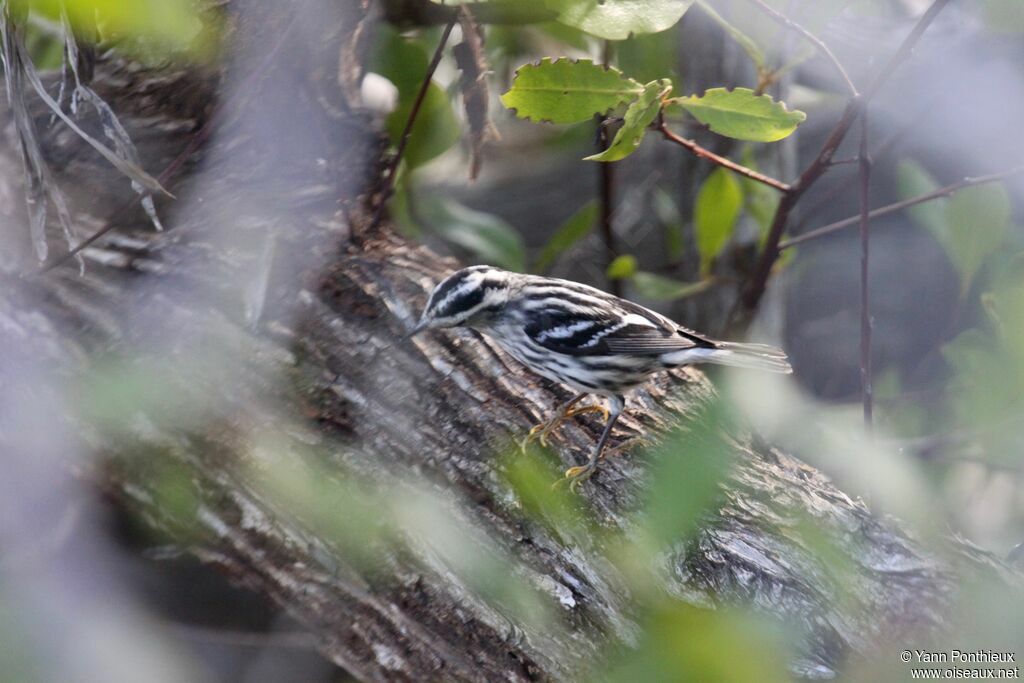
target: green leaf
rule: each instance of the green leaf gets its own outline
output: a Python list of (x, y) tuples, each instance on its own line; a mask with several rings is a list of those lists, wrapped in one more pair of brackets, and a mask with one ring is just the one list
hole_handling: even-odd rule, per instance
[(672, 29), (659, 33), (633, 36), (626, 40), (616, 44), (614, 54), (616, 67), (643, 83), (663, 78), (674, 78), (678, 76), (677, 65), (680, 35), (677, 26)]
[(695, 282), (682, 282), (653, 273), (638, 270), (630, 281), (639, 295), (646, 298), (663, 301), (672, 301), (691, 296), (706, 290), (710, 285), (710, 281), (706, 280)]
[(536, 272), (545, 272), (557, 258), (575, 243), (590, 233), (595, 224), (598, 208), (596, 201), (590, 201), (576, 212), (561, 226), (554, 233), (539, 255), (533, 269)]
[(681, 258), (684, 249), (683, 222), (679, 209), (672, 197), (658, 186), (654, 193), (654, 208), (664, 232), (664, 244), (669, 262), (674, 262)]
[(534, 24), (552, 20), (558, 15), (555, 11), (546, 7), (544, 0), (430, 0), (436, 4), (452, 7), (459, 6), (466, 6), (471, 12), (476, 21), (482, 24), (521, 26), (525, 24)]
[(675, 25), (695, 0), (546, 0), (546, 6), (558, 12), (558, 22), (578, 28), (597, 37), (612, 40), (622, 40), (637, 34), (657, 33)]
[(368, 70), (383, 76), (392, 82), (399, 91), (400, 97), (413, 99), (427, 69), (429, 59), (426, 48), (417, 40), (403, 37), (387, 24), (383, 23), (378, 27), (372, 51), (368, 61)]
[(525, 270), (525, 247), (519, 233), (509, 224), (495, 215), (473, 210), (451, 199), (436, 199), (424, 203), (422, 211), (433, 230), (444, 239), (463, 248), (487, 262), (509, 270), (521, 272)]
[(517, 72), (511, 89), (501, 97), (502, 103), (523, 118), (554, 123), (572, 123), (586, 120), (597, 114), (604, 114), (614, 107), (632, 99), (644, 91), (643, 86), (612, 68), (606, 68), (587, 60), (574, 61), (564, 58), (553, 61), (546, 57), (538, 63), (524, 65)]
[[(779, 193), (763, 184), (750, 178), (744, 177), (740, 180), (745, 199), (744, 208), (759, 226), (762, 240), (766, 238), (780, 200)], [(751, 145), (747, 145), (743, 155), (743, 164), (752, 170), (759, 170)], [(784, 259), (790, 250), (783, 254)]]
[(985, 21), (987, 29), (998, 34), (1017, 34), (1024, 33), (1024, 15), (1021, 11), (1021, 6), (1019, 0), (981, 0), (980, 4), (981, 14)]
[(743, 203), (743, 194), (739, 183), (731, 172), (723, 168), (719, 167), (709, 175), (702, 185), (697, 195), (694, 212), (694, 221), (697, 246), (700, 258), (700, 269), (702, 276), (706, 276), (710, 271), (711, 264), (728, 242), (732, 234)]
[[(91, 33), (99, 25), (105, 42), (117, 42), (126, 39), (156, 42), (158, 47), (191, 50), (209, 50), (210, 45), (196, 45), (197, 40), (210, 39), (209, 35), (204, 36), (203, 22), (209, 19), (198, 16), (196, 5), (188, 0), (135, 0), (128, 2), (121, 0), (65, 0), (64, 5), (69, 20), (74, 27)], [(31, 8), (32, 12), (56, 22), (60, 21), (62, 3), (57, 0), (11, 0), (12, 8)]]
[[(961, 296), (965, 295), (986, 258), (1002, 245), (1009, 228), (1011, 210), (1009, 198), (1001, 182), (963, 188), (950, 198), (938, 198), (910, 207), (908, 211), (915, 222), (932, 233), (944, 250), (960, 276)], [(940, 186), (918, 163), (903, 160), (898, 167), (898, 185), (901, 197), (910, 198), (934, 191)]]
[(634, 255), (620, 255), (611, 262), (607, 269), (607, 276), (611, 279), (627, 279), (633, 276), (637, 270), (637, 261)]
[[(938, 189), (939, 184), (920, 164), (911, 160), (901, 160), (897, 167), (897, 184), (901, 200), (923, 195)], [(941, 197), (937, 199), (919, 204), (908, 209), (908, 213), (915, 222), (923, 228), (933, 231), (937, 236), (946, 231), (945, 209), (946, 199)]]
[(623, 124), (617, 132), (610, 146), (601, 153), (585, 157), (584, 160), (608, 162), (617, 161), (626, 157), (638, 147), (644, 136), (648, 127), (661, 110), (662, 99), (671, 91), (671, 82), (665, 79), (646, 84), (643, 93), (626, 110)]
[[(411, 167), (419, 166), (443, 153), (453, 146), (460, 138), (460, 127), (447, 94), (433, 81), (429, 86), (410, 134), (410, 138), (405, 150), (404, 159)], [(404, 101), (400, 98), (399, 106), (387, 118), (386, 127), (393, 144), (398, 145), (413, 104), (411, 100)]]
[(678, 103), (692, 115), (715, 132), (728, 137), (758, 142), (771, 142), (783, 139), (792, 133), (807, 117), (802, 111), (789, 111), (782, 102), (777, 102), (767, 95), (756, 95), (752, 89), (738, 87), (730, 91), (725, 88), (708, 89), (702, 96), (691, 96), (676, 98), (672, 101)]
[(1001, 247), (1008, 231), (1011, 212), (1010, 200), (1002, 184), (995, 183), (968, 187), (956, 193), (947, 204), (945, 214), (948, 231), (943, 241), (947, 253), (961, 276), (961, 290), (964, 295), (969, 289), (975, 275), (987, 257)]

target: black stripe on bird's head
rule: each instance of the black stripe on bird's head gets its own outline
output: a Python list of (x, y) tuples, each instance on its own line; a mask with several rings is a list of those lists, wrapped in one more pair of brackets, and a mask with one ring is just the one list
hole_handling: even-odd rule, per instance
[(501, 312), (508, 300), (511, 280), (514, 274), (487, 266), (474, 266), (457, 271), (438, 284), (430, 295), (427, 305), (417, 325), (407, 337), (426, 329), (482, 325), (492, 316)]

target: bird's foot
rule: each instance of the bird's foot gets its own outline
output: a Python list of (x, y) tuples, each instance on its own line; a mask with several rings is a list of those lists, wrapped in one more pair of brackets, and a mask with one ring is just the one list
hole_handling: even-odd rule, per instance
[(653, 445), (650, 440), (641, 436), (635, 436), (626, 439), (620, 443), (612, 447), (606, 449), (601, 457), (606, 457), (610, 455), (620, 455), (624, 452), (627, 452), (637, 447), (648, 446)]
[(521, 450), (525, 451), (528, 445), (534, 440), (538, 440), (542, 446), (546, 447), (548, 438), (554, 430), (558, 428), (562, 422), (568, 419), (582, 414), (598, 412), (602, 414), (603, 418), (607, 420), (610, 414), (609, 410), (604, 406), (599, 404), (577, 407), (572, 408), (557, 416), (548, 422), (537, 425), (532, 428), (521, 444)]
[(570, 490), (575, 491), (581, 485), (591, 477), (597, 468), (597, 460), (595, 459), (582, 466), (571, 467), (565, 471), (565, 477), (562, 481), (568, 483)]
[(617, 455), (638, 446), (647, 445), (651, 443), (647, 438), (637, 436), (632, 437), (613, 447), (607, 448), (587, 462), (585, 465), (572, 467), (566, 470), (564, 476), (564, 481), (568, 482), (570, 489), (574, 491), (594, 474), (600, 461), (610, 455)]

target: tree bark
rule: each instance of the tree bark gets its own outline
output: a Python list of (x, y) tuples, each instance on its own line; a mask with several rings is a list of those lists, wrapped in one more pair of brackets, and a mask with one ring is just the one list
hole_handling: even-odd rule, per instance
[[(35, 389), (56, 396), (114, 355), (169, 369), (168, 387), (206, 411), (184, 423), (163, 419), (160, 404), (138, 407), (147, 418), (125, 433), (59, 414), (93, 458), (72, 459), (67, 465), (201, 558), (276, 601), (317, 636), (321, 653), (363, 680), (522, 680), (575, 678), (584, 663), (636, 638), (632, 599), (594, 539), (525, 513), (503, 475), (501, 453), (570, 394), (535, 377), (482, 337), (437, 333), (400, 343), (434, 284), (457, 265), (382, 226), (370, 227), (383, 144), (370, 116), (359, 108), (357, 85), (371, 23), (365, 6), (353, 2), (320, 27), (321, 44), (270, 9), (263, 24), (242, 13), (239, 32), (266, 54), (280, 38), (284, 46), (267, 69), (295, 79), (294, 91), (272, 93), (251, 85), (263, 78), (229, 72), (227, 83), (242, 84), (233, 106), (219, 112), (193, 93), (214, 91), (215, 75), (133, 72), (115, 61), (97, 66), (97, 88), (121, 114), (152, 168), (167, 164), (210, 119), (220, 135), (194, 155), (170, 188), (193, 208), (160, 203), (174, 218), (163, 235), (147, 231), (142, 214), (116, 218), (125, 226), (90, 250), (84, 275), (73, 264), (28, 277), (5, 274), (0, 309), (7, 370), (22, 362), (45, 366), (48, 379)], [(829, 670), (898, 632), (943, 627), (960, 572), (1005, 572), (999, 561), (952, 541), (941, 558), (837, 489), (819, 471), (739, 431), (726, 436), (736, 456), (715, 510), (702, 519), (698, 532), (665, 559), (665, 594), (705, 607), (737, 603), (802, 626), (805, 639), (797, 669), (808, 674)], [(453, 520), (487, 540), (479, 552), (513, 560), (508, 569), (555, 604), (560, 628), (548, 631), (482, 597), (413, 530), (369, 565), (356, 561), (331, 535), (293, 515), (259, 478), (261, 440), (272, 440), (274, 452), (310, 456), (326, 475), (396, 497), (423, 487), (444, 501)], [(658, 435), (682, 416), (698, 414), (715, 393), (699, 370), (668, 372), (631, 397), (617, 435)], [(609, 459), (581, 491), (579, 514), (599, 521), (602, 531), (628, 535), (649, 479), (651, 460), (638, 455)], [(285, 103), (302, 124), (270, 118), (295, 152), (289, 158), (260, 158), (263, 148), (239, 111), (263, 107), (266, 98)], [(138, 454), (155, 454), (185, 471), (199, 501), (186, 518), (162, 505), (153, 466)], [(79, 223), (93, 230), (107, 226), (127, 183), (107, 174), (76, 199)], [(50, 128), (44, 148), (66, 189), (82, 181), (84, 159), (104, 173), (77, 138)], [(580, 463), (597, 440), (600, 424), (585, 418), (563, 428), (552, 447), (562, 469)], [(812, 519), (852, 569), (849, 587), (800, 540), (800, 519)], [(3, 196), (18, 197), (16, 158), (8, 148), (3, 159)], [(206, 356), (226, 362), (227, 374), (180, 371)], [(296, 127), (316, 130), (323, 145), (312, 145)], [(230, 216), (232, 240), (216, 229)], [(10, 213), (6, 230), (20, 229), (19, 215)], [(268, 170), (253, 182), (252, 167)]]

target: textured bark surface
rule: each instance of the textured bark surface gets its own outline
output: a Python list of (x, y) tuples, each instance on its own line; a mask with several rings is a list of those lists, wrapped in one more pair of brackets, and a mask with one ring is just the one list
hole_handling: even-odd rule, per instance
[[(33, 390), (53, 393), (91, 373), (101, 358), (157, 347), (151, 362), (169, 367), (191, 363), (208, 338), (232, 358), (231, 381), (194, 382), (177, 389), (212, 409), (187, 428), (164, 426), (156, 413), (130, 435), (75, 423), (82, 449), (101, 457), (68, 464), (158, 528), (180, 534), (179, 519), (155, 503), (152, 472), (125, 455), (154, 448), (185, 469), (201, 496), (187, 550), (273, 598), (316, 635), (323, 654), (363, 680), (521, 680), (573, 678), (580, 664), (613, 644), (630, 643), (637, 631), (628, 595), (590, 538), (560, 531), (524, 515), (501, 475), (499, 454), (569, 395), (537, 379), (485, 340), (469, 335), (430, 334), (403, 345), (397, 339), (418, 313), (431, 286), (457, 264), (393, 234), (386, 224), (371, 231), (365, 193), (379, 164), (379, 136), (338, 74), (296, 84), (302, 112), (329, 142), (315, 151), (299, 147), (291, 159), (260, 159), (260, 146), (229, 120), (218, 146), (201, 152), (211, 182), (192, 188), (191, 200), (208, 208), (178, 214), (165, 234), (146, 233), (141, 215), (90, 252), (84, 276), (72, 264), (38, 277), (3, 276), (0, 335), (10, 364), (43, 364), (56, 382)], [(947, 558), (929, 556), (893, 522), (879, 519), (833, 486), (822, 474), (745, 433), (727, 437), (739, 458), (722, 488), (721, 504), (695, 537), (666, 559), (666, 589), (683, 600), (712, 606), (737, 602), (801, 625), (806, 635), (799, 671), (826, 671), (898, 632), (941, 627), (960, 572), (1003, 571), (990, 557), (953, 544)], [(554, 599), (562, 628), (540, 632), (480, 598), (412, 537), (371, 571), (352, 562), (334, 542), (297, 522), (259, 484), (250, 439), (269, 423), (280, 452), (315, 452), (326, 472), (384, 489), (413, 478), (448, 502), (451, 514), (516, 562), (510, 570)], [(208, 102), (195, 102), (193, 76), (125, 79), (115, 64), (99, 67), (100, 90), (121, 113), (154, 169), (184, 147), (209, 114)], [(706, 404), (713, 390), (700, 372), (688, 370), (663, 376), (631, 397), (617, 436), (656, 433)], [(607, 529), (628, 533), (651, 463), (639, 455), (610, 459), (582, 490), (582, 509)], [(349, 71), (361, 52), (364, 9), (353, 2), (324, 39)], [(598, 422), (586, 417), (562, 429), (553, 446), (563, 468), (579, 463), (598, 438)], [(842, 552), (853, 571), (840, 578), (799, 540), (798, 520), (810, 517)], [(44, 144), (67, 188), (82, 176), (85, 153), (75, 136), (50, 134)], [(233, 177), (226, 150), (238, 150), (238, 135), (253, 148), (245, 152), (255, 165), (272, 166), (274, 182), (255, 187)], [(77, 204), (90, 227), (103, 227), (111, 214), (101, 194), (126, 188), (92, 174), (95, 198)], [(211, 234), (218, 201), (256, 248), (226, 247)], [(16, 157), (8, 146), (3, 157), (2, 196), (18, 197)], [(280, 52), (302, 74), (315, 53), (303, 41)], [(266, 206), (288, 200), (288, 225)], [(250, 281), (265, 281), (253, 315)], [(188, 189), (195, 163), (170, 189)], [(310, 94), (334, 82), (329, 101)], [(12, 209), (4, 229), (18, 229), (20, 217)], [(282, 413), (294, 428), (280, 429)]]

